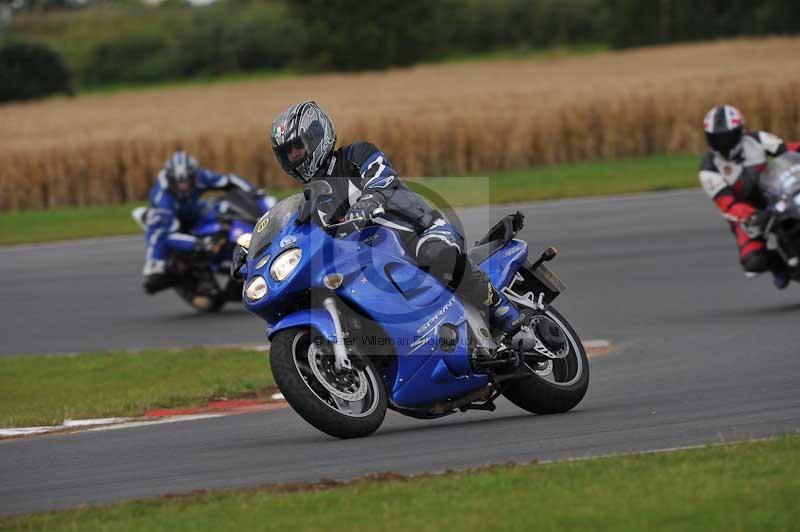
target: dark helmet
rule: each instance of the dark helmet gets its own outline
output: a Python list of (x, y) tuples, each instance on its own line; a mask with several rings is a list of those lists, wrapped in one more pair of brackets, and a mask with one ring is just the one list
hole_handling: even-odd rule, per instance
[[(334, 149), (336, 141), (336, 130), (328, 114), (313, 101), (306, 101), (291, 107), (278, 115), (272, 124), (271, 141), (273, 150), (284, 171), (302, 183), (306, 183), (316, 176)], [(293, 152), (298, 158), (293, 160), (290, 156)], [(300, 150), (306, 151), (303, 155)]]
[(184, 199), (190, 196), (194, 188), (195, 180), (199, 167), (197, 161), (183, 150), (178, 150), (171, 155), (165, 164), (164, 171), (170, 192), (178, 199)]
[(704, 120), (704, 128), (708, 144), (711, 148), (725, 158), (730, 158), (736, 155), (740, 150), (741, 141), (743, 136), (745, 122), (744, 118), (737, 108), (727, 105), (715, 107), (708, 112)]

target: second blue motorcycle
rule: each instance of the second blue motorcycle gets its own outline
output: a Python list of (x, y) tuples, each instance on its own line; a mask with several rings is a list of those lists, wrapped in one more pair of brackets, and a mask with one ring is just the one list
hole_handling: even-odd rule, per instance
[[(241, 301), (242, 281), (230, 279), (228, 275), (231, 260), (236, 240), (243, 234), (252, 233), (255, 222), (269, 209), (262, 195), (240, 190), (233, 190), (210, 200), (189, 227), (185, 228), (186, 232), (198, 238), (211, 239), (214, 252), (200, 256), (195, 254), (173, 252), (168, 262), (167, 273), (177, 279), (173, 288), (180, 297), (198, 311), (205, 312), (214, 312), (219, 310), (229, 301)], [(130, 214), (143, 231), (147, 231), (146, 220), (148, 207), (137, 207)]]

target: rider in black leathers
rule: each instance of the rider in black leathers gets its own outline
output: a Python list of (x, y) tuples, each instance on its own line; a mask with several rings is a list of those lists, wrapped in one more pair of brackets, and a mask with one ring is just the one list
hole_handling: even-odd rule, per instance
[(396, 230), (419, 266), (452, 288), (465, 300), (488, 312), (492, 328), (507, 334), (516, 333), (524, 318), (492, 284), (485, 272), (480, 269), (466, 256), (463, 237), (444, 216), (406, 186), (392, 167), (387, 156), (373, 144), (361, 141), (335, 149), (336, 132), (330, 116), (314, 102), (308, 101), (292, 106), (277, 116), (272, 124), (271, 141), (273, 150), (283, 169), (292, 177), (303, 184), (322, 179), (330, 183), (337, 199), (336, 206), (325, 213), (328, 222), (349, 221), (358, 229), (373, 222)]

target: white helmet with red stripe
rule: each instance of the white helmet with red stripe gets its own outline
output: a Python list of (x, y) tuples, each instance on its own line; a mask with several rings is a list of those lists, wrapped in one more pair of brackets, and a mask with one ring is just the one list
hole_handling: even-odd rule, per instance
[(743, 116), (738, 109), (729, 105), (713, 107), (704, 118), (704, 128), (709, 147), (726, 159), (735, 157), (741, 149), (741, 143), (744, 131), (745, 121)]

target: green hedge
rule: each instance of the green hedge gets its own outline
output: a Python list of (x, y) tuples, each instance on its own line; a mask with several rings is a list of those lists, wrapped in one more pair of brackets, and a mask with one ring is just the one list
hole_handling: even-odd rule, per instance
[(60, 56), (44, 45), (25, 43), (13, 43), (0, 48), (0, 102), (31, 99), (57, 93), (71, 93), (71, 75)]
[(606, 40), (613, 47), (627, 47), (675, 42), (772, 34), (790, 34), (800, 32), (800, 3), (795, 0), (763, 0), (756, 2), (749, 0), (706, 1), (686, 0), (662, 0), (649, 2), (638, 0), (609, 0), (607, 8), (610, 15)]
[(190, 7), (175, 1), (149, 6), (130, 0), (98, 3), (88, 8), (18, 14), (7, 33), (11, 38), (43, 43), (61, 52), (81, 86), (174, 80), (227, 73), (269, 70), (314, 71), (377, 69), (470, 54), (510, 49), (528, 50), (563, 45), (594, 45), (618, 47), (733, 36), (800, 32), (800, 3), (795, 0), (737, 0), (700, 2), (685, 0), (453, 0), (219, 0), (205, 7)]

